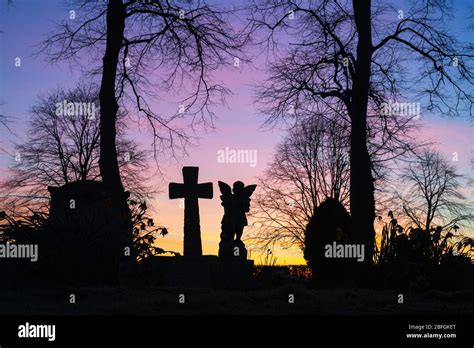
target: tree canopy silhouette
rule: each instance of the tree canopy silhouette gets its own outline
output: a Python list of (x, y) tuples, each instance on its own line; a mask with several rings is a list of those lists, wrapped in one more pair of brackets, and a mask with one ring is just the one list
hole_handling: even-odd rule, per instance
[[(5, 197), (2, 204), (7, 211), (18, 213), (17, 208), (23, 208), (27, 206), (36, 211), (44, 211), (48, 202), (49, 194), (47, 190), (48, 186), (60, 186), (73, 181), (97, 180), (100, 176), (98, 166), (100, 135), (99, 118), (98, 87), (92, 84), (81, 84), (69, 90), (59, 89), (52, 91), (41, 97), (31, 109), (31, 115), (27, 137), (24, 141), (16, 145), (14, 151), (14, 160), (7, 178), (2, 183), (1, 188)], [(117, 145), (119, 165), (122, 179), (135, 200), (146, 200), (153, 192), (153, 188), (147, 184), (146, 171), (149, 157), (145, 151), (141, 150), (136, 142), (125, 137), (125, 127), (124, 123), (125, 113), (122, 109), (119, 113), (118, 120), (119, 125)], [(94, 115), (83, 112), (79, 114), (57, 114), (59, 104), (62, 107), (65, 101), (69, 103), (80, 103), (80, 110), (84, 111), (90, 103), (94, 104)]]
[[(108, 110), (120, 100), (131, 104), (130, 112), (136, 110), (139, 117), (144, 117), (154, 137), (154, 148), (158, 156), (166, 151), (183, 150), (188, 142), (192, 140), (191, 131), (197, 125), (212, 126), (212, 120), (215, 115), (211, 108), (213, 103), (221, 101), (229, 91), (221, 82), (213, 79), (213, 72), (222, 67), (232, 66), (235, 58), (244, 59), (242, 49), (244, 42), (231, 26), (233, 20), (232, 11), (211, 6), (204, 1), (193, 3), (174, 1), (120, 1), (103, 2), (84, 1), (80, 9), (85, 17), (79, 20), (63, 22), (59, 30), (45, 41), (43, 51), (47, 53), (51, 61), (66, 59), (79, 64), (79, 58), (86, 54), (103, 59), (103, 67), (92, 71), (102, 73), (101, 94), (101, 109), (103, 133), (113, 135), (116, 106)], [(162, 93), (175, 92), (179, 88), (181, 111), (170, 115), (152, 110), (150, 103)], [(103, 162), (101, 173), (105, 182), (110, 175), (118, 178), (116, 164)], [(101, 148), (109, 153), (107, 158), (113, 158), (113, 140), (106, 135)]]
[[(267, 123), (272, 124), (289, 119), (294, 120), (298, 115), (312, 112), (319, 116), (318, 110), (329, 108), (343, 112), (333, 113), (338, 117), (347, 117), (350, 124), (350, 209), (358, 243), (366, 244), (366, 261), (370, 263), (372, 259), (375, 234), (373, 225), (375, 217), (374, 182), (369, 146), (373, 134), (368, 121), (370, 114), (378, 118), (383, 126), (388, 118), (383, 106), (393, 101), (397, 102), (411, 100), (422, 101), (426, 110), (439, 112), (444, 115), (472, 115), (473, 97), (470, 92), (474, 83), (474, 47), (459, 41), (457, 37), (449, 33), (446, 25), (449, 20), (450, 8), (446, 2), (434, 1), (424, 1), (413, 3), (402, 12), (386, 1), (345, 1), (331, 0), (309, 1), (281, 1), (252, 1), (251, 11), (252, 31), (261, 33), (259, 42), (276, 54), (277, 60), (269, 66), (269, 77), (260, 90), (259, 97), (268, 116)], [(382, 127), (382, 134), (375, 134), (383, 139), (383, 144), (392, 139), (391, 128)], [(396, 142), (386, 153), (399, 153), (407, 150), (404, 146)], [(282, 43), (291, 43), (281, 52)], [(296, 111), (289, 114), (289, 108)]]
[[(86, 54), (102, 59), (102, 66), (97, 68), (101, 75), (100, 94), (100, 152), (99, 167), (102, 180), (112, 197), (118, 216), (128, 217), (123, 221), (123, 234), (130, 235), (132, 228), (122, 182), (120, 177), (116, 144), (118, 102), (127, 100), (134, 106), (139, 116), (144, 117), (154, 137), (153, 143), (155, 156), (161, 154), (165, 150), (173, 152), (190, 140), (188, 132), (193, 126), (211, 124), (214, 115), (210, 108), (212, 103), (222, 99), (228, 91), (221, 83), (212, 79), (212, 73), (221, 67), (232, 63), (235, 57), (242, 57), (241, 50), (243, 43), (230, 25), (232, 12), (211, 6), (204, 1), (193, 3), (183, 3), (179, 1), (130, 1), (117, 0), (104, 2), (81, 1), (80, 11), (85, 17), (74, 21), (64, 21), (60, 29), (45, 41), (43, 48), (53, 62), (62, 59), (77, 61)], [(157, 96), (152, 90), (167, 91), (181, 87), (183, 111), (168, 115), (153, 111), (150, 105), (150, 96)], [(184, 92), (189, 86), (191, 91)], [(149, 76), (156, 76), (154, 81)], [(183, 126), (187, 118), (188, 123)]]
[(398, 191), (397, 199), (401, 199), (402, 203), (403, 211), (408, 218), (410, 223), (421, 229), (429, 231), (436, 226), (440, 226), (444, 229), (467, 222), (474, 217), (473, 215), (469, 213), (470, 208), (465, 196), (462, 194), (462, 187), (463, 177), (456, 173), (456, 168), (451, 163), (437, 151), (427, 148), (416, 159), (405, 168), (402, 176), (402, 180), (406, 188)]
[(303, 251), (306, 227), (319, 204), (327, 198), (332, 198), (348, 205), (349, 191), (349, 142), (345, 129), (333, 121), (321, 118), (311, 118), (306, 122), (293, 128), (282, 142), (278, 145), (274, 159), (269, 168), (259, 180), (260, 191), (254, 199), (254, 207), (251, 214), (253, 221), (253, 232), (250, 238), (256, 242), (265, 250), (272, 249), (275, 243), (285, 247), (297, 246)]

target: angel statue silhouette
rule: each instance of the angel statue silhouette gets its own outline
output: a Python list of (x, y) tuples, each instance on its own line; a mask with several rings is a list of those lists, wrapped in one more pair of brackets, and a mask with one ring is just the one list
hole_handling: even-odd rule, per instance
[(224, 215), (221, 224), (221, 232), (220, 236), (221, 240), (219, 244), (219, 256), (224, 257), (231, 256), (236, 257), (247, 258), (247, 251), (244, 244), (241, 239), (244, 228), (248, 224), (246, 214), (250, 208), (250, 197), (253, 193), (257, 185), (253, 185), (245, 186), (243, 182), (239, 181), (234, 182), (232, 189), (229, 185), (220, 181), (218, 183), (221, 194), (220, 198), (222, 202), (221, 204), (224, 208)]

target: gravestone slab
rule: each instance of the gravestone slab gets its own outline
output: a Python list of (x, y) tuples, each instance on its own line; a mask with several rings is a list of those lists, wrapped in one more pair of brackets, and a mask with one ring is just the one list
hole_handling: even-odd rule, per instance
[[(109, 282), (115, 282), (117, 275), (118, 265), (124, 257), (124, 248), (131, 245), (131, 231), (124, 231), (123, 222), (126, 217), (122, 216), (115, 210), (111, 195), (107, 191), (103, 183), (95, 181), (79, 181), (69, 183), (60, 187), (48, 187), (51, 196), (50, 211), (48, 223), (48, 242), (40, 249), (52, 258), (54, 268), (57, 272), (56, 276), (72, 282), (77, 282), (81, 284)], [(126, 199), (129, 193), (123, 193)]]

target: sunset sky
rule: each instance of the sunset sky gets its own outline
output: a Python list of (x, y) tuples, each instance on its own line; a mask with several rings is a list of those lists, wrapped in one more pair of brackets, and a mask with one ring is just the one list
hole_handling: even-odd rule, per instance
[[(182, 182), (181, 167), (185, 165), (200, 167), (199, 182), (214, 182), (214, 200), (201, 199), (199, 203), (200, 209), (203, 250), (205, 254), (217, 254), (221, 221), (223, 210), (220, 204), (217, 180), (232, 183), (239, 179), (247, 184), (256, 183), (256, 177), (264, 172), (274, 153), (274, 147), (285, 135), (284, 131), (275, 129), (271, 130), (261, 128), (264, 118), (254, 106), (254, 88), (265, 76), (265, 60), (261, 58), (254, 61), (253, 67), (243, 65), (237, 69), (230, 60), (229, 67), (216, 75), (234, 93), (227, 98), (227, 105), (214, 108), (218, 117), (215, 121), (215, 129), (207, 132), (201, 131), (199, 144), (189, 150), (189, 156), (178, 163), (174, 161), (163, 162), (161, 166), (166, 177), (155, 179), (160, 191), (153, 203), (156, 221), (167, 227), (170, 233), (164, 238), (160, 237), (159, 244), (162, 248), (181, 252), (183, 236), (183, 211), (179, 200), (168, 200), (168, 182)], [(1, 113), (11, 117), (14, 135), (0, 127), (0, 178), (4, 177), (12, 160), (12, 143), (24, 141), (25, 124), (29, 117), (28, 113), (38, 96), (61, 86), (69, 89), (84, 78), (81, 72), (65, 63), (53, 65), (46, 62), (43, 55), (33, 56), (38, 46), (54, 28), (54, 24), (68, 17), (70, 8), (62, 6), (63, 1), (14, 0), (12, 5), (7, 5), (7, 0), (2, 0), (0, 6), (0, 59), (0, 102), (4, 103), (0, 108)], [(420, 131), (420, 137), (435, 140), (439, 150), (451, 158), (453, 152), (458, 152), (458, 169), (461, 174), (472, 175), (470, 162), (474, 154), (474, 125), (467, 118), (449, 119), (421, 112), (423, 127)], [(222, 164), (217, 161), (218, 151), (226, 148), (238, 150), (256, 150), (257, 156), (256, 167), (248, 164)], [(472, 32), (466, 32), (467, 23), (463, 11), (472, 1), (455, 1), (458, 18), (453, 22), (453, 30), (463, 36), (470, 35), (472, 41)], [(297, 250), (278, 250), (274, 251), (279, 263), (293, 264), (304, 263), (301, 252)], [(130, 124), (129, 136), (139, 142), (144, 149), (151, 149), (152, 140), (149, 133)], [(153, 108), (171, 112), (175, 106), (169, 96), (153, 101)], [(14, 57), (21, 57), (21, 68), (14, 67)], [(260, 262), (260, 256), (248, 246), (256, 262)], [(472, 189), (466, 191), (472, 200)]]

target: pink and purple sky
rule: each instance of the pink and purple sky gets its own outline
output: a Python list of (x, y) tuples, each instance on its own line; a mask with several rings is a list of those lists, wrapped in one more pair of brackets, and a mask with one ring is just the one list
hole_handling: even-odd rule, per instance
[[(286, 134), (280, 130), (266, 130), (261, 127), (264, 118), (255, 107), (253, 86), (265, 77), (265, 65), (263, 60), (252, 67), (243, 65), (236, 69), (230, 61), (228, 70), (221, 71), (217, 77), (234, 93), (227, 98), (227, 105), (214, 108), (218, 117), (215, 121), (215, 129), (208, 132), (201, 132), (198, 146), (189, 149), (189, 156), (183, 159), (180, 163), (169, 161), (161, 165), (165, 178), (157, 178), (156, 183), (161, 191), (154, 200), (155, 220), (169, 229), (169, 235), (159, 240), (159, 245), (165, 249), (182, 252), (183, 228), (183, 211), (179, 200), (169, 200), (167, 191), (168, 181), (182, 182), (181, 169), (182, 165), (200, 166), (199, 182), (214, 182), (214, 200), (200, 200), (201, 225), (203, 249), (205, 254), (217, 254), (220, 228), (223, 210), (220, 204), (217, 180), (231, 183), (239, 179), (248, 184), (255, 183), (257, 177), (264, 172), (274, 153), (274, 147)], [(49, 65), (42, 56), (33, 56), (38, 46), (54, 28), (54, 24), (68, 17), (70, 9), (63, 6), (61, 1), (16, 0), (9, 6), (6, 0), (0, 4), (0, 31), (0, 90), (1, 112), (11, 117), (14, 135), (0, 127), (0, 179), (6, 175), (8, 166), (11, 161), (13, 142), (23, 142), (29, 110), (39, 95), (62, 86), (68, 88), (73, 87), (84, 76), (76, 69), (66, 64)], [(423, 138), (436, 140), (438, 149), (451, 158), (453, 152), (458, 152), (458, 171), (465, 175), (471, 175), (471, 160), (474, 155), (474, 125), (466, 118), (449, 119), (434, 115), (422, 114), (422, 128), (420, 132)], [(257, 164), (253, 167), (248, 164), (222, 164), (217, 161), (217, 152), (226, 148), (257, 150)], [(298, 264), (305, 263), (300, 250), (278, 250), (273, 251), (281, 264)], [(152, 139), (148, 133), (131, 128), (130, 136), (134, 138), (145, 148), (151, 148)], [(171, 110), (175, 105), (162, 99), (152, 103), (161, 110)], [(455, 21), (452, 29), (465, 36), (463, 23)], [(467, 1), (456, 1), (459, 13), (471, 3)], [(260, 255), (249, 245), (253, 258), (259, 263)], [(21, 57), (21, 67), (14, 67), (15, 57)], [(472, 189), (465, 187), (472, 203)]]

